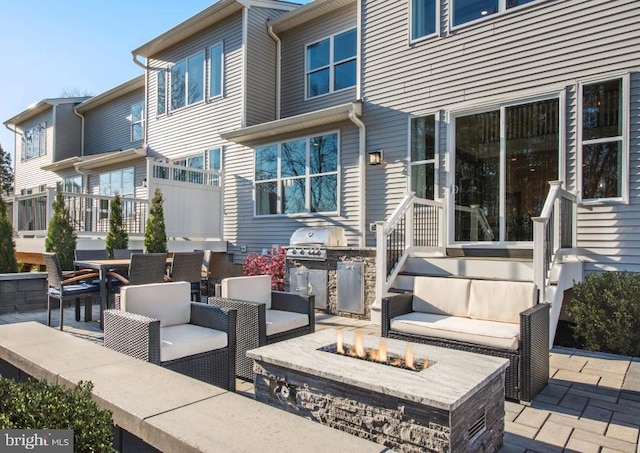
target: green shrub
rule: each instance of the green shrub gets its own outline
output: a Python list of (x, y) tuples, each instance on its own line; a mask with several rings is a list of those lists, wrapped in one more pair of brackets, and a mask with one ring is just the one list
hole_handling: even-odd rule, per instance
[(575, 331), (576, 338), (583, 340), (586, 348), (595, 351), (601, 351), (633, 356), (640, 356), (640, 275), (629, 272), (607, 272), (600, 274), (587, 274), (585, 281), (574, 286), (572, 300), (568, 310), (569, 315), (575, 319)]
[(163, 209), (163, 197), (159, 188), (156, 188), (152, 200), (148, 219), (146, 224), (144, 244), (147, 253), (167, 253), (167, 240)]
[(13, 227), (7, 216), (7, 206), (0, 195), (0, 273), (9, 273), (16, 272), (18, 268), (18, 264), (15, 257), (15, 242), (13, 236)]
[(110, 204), (109, 227), (105, 240), (105, 247), (108, 253), (108, 258), (113, 259), (114, 256), (113, 249), (127, 249), (128, 245), (129, 237), (124, 225), (122, 203), (120, 196), (117, 193)]
[(49, 384), (45, 381), (30, 378), (24, 382), (17, 382), (11, 379), (0, 377), (0, 429), (71, 429), (74, 433), (74, 452), (112, 452), (112, 441), (113, 423), (110, 411), (99, 408), (90, 396), (93, 386), (91, 382), (80, 382), (76, 388), (71, 389)]
[(61, 265), (63, 270), (72, 270), (77, 240), (77, 237), (72, 225), (68, 209), (65, 206), (60, 185), (58, 185), (56, 197), (53, 206), (53, 215), (49, 223), (48, 228), (47, 236), (45, 240), (45, 250), (48, 252), (57, 252)]

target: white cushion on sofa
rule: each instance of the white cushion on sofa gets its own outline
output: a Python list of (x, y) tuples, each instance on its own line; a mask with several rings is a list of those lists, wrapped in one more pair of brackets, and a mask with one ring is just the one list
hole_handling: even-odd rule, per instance
[(412, 305), (413, 311), (418, 312), (430, 313), (444, 315), (463, 316), (468, 317), (468, 304), (470, 280), (466, 279), (435, 277), (415, 277), (414, 282), (413, 301)]
[(520, 323), (519, 313), (533, 306), (536, 301), (536, 287), (534, 283), (530, 282), (498, 281), (482, 280), (472, 280), (469, 299), (469, 315), (471, 318), (478, 319), (511, 323)]
[(393, 318), (390, 326), (392, 330), (413, 334), (459, 341), (502, 349), (517, 350), (519, 345), (520, 328), (518, 324), (473, 319), (461, 317), (438, 315), (434, 314), (414, 312)]
[(309, 325), (309, 319), (308, 315), (300, 313), (277, 310), (266, 310), (266, 335), (268, 336), (290, 330), (302, 327)]
[(186, 282), (171, 282), (169, 283), (161, 283), (125, 286), (121, 287), (121, 310), (160, 320), (160, 326), (164, 327), (189, 323), (191, 315), (191, 301), (190, 284)]
[(228, 343), (227, 333), (213, 329), (191, 324), (183, 324), (160, 328), (160, 337), (161, 343), (160, 358), (161, 362), (177, 359), (226, 347)]
[(226, 278), (221, 281), (221, 297), (254, 302), (265, 303), (267, 311), (271, 306), (271, 276), (267, 275), (261, 275), (259, 276), (252, 276), (232, 277)]

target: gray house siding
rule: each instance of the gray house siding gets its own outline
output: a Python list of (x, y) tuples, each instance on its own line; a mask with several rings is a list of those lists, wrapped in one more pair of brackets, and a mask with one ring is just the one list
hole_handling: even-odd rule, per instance
[(56, 162), (72, 157), (81, 155), (81, 137), (82, 123), (80, 118), (74, 114), (73, 110), (76, 104), (60, 104), (54, 107), (54, 111), (56, 116), (55, 121), (55, 129), (54, 162)]
[(106, 103), (84, 113), (85, 121), (85, 155), (91, 155), (106, 152), (137, 147), (143, 144), (143, 140), (131, 142), (131, 108), (133, 104), (144, 102), (144, 88), (125, 95), (113, 101)]
[[(281, 67), (282, 81), (282, 91), (281, 100), (282, 104), (281, 117), (287, 117), (309, 112), (342, 104), (355, 100), (356, 92), (355, 87), (305, 100), (305, 46), (334, 34), (357, 27), (357, 6), (355, 1), (353, 4), (346, 6), (305, 24), (284, 32), (279, 36), (282, 42), (282, 63)], [(391, 4), (396, 2), (386, 2)]]
[(383, 0), (369, 0), (364, 3), (363, 20), (365, 122), (368, 130), (367, 149), (384, 149), (384, 164), (380, 175), (369, 174), (367, 198), (370, 221), (387, 219), (407, 189), (408, 117), (412, 115), (439, 111), (443, 114), (439, 147), (440, 167), (439, 182), (444, 191), (450, 178), (447, 167), (452, 145), (446, 137), (448, 113), (472, 107), (493, 106), (546, 94), (565, 93), (564, 141), (566, 150), (564, 178), (570, 191), (576, 189), (577, 83), (583, 79), (631, 71), (630, 158), (630, 203), (626, 205), (608, 204), (579, 209), (578, 246), (587, 271), (614, 269), (640, 270), (640, 235), (632, 231), (633, 226), (640, 224), (640, 207), (636, 199), (640, 189), (638, 165), (640, 161), (640, 145), (638, 138), (640, 88), (636, 71), (640, 66), (640, 36), (636, 30), (640, 18), (639, 2), (592, 0), (579, 2), (547, 1), (532, 4), (449, 31), (447, 24), (447, 1), (441, 1), (441, 30), (439, 36), (409, 44), (409, 2), (390, 2)]
[[(234, 261), (241, 264), (247, 254), (239, 252), (241, 246), (247, 246), (247, 253), (254, 252), (260, 253), (263, 249), (278, 245), (288, 245), (290, 236), (296, 228), (306, 226), (323, 226), (329, 224), (336, 224), (344, 227), (349, 245), (357, 245), (360, 202), (358, 195), (359, 180), (358, 173), (358, 147), (359, 131), (351, 122), (345, 122), (337, 124), (328, 125), (300, 133), (255, 143), (250, 147), (234, 147), (226, 153), (225, 166), (226, 170), (225, 187), (225, 239), (229, 241), (229, 251), (234, 253)], [(254, 148), (261, 145), (335, 131), (339, 131), (340, 139), (339, 200), (339, 215), (302, 215), (254, 216), (253, 184), (254, 180)]]

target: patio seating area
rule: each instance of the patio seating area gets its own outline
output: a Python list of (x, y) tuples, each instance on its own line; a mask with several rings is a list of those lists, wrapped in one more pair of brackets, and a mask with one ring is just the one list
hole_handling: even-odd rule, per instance
[[(504, 452), (526, 452), (569, 451), (592, 452), (617, 451), (639, 453), (638, 438), (640, 427), (640, 359), (564, 348), (553, 348), (550, 355), (549, 384), (528, 404), (509, 402), (505, 402), (505, 423)], [(94, 306), (93, 322), (75, 322), (74, 307), (66, 308), (64, 332), (99, 344), (103, 344), (103, 334), (99, 327), (99, 307)], [(315, 318), (315, 330), (334, 329), (359, 330), (368, 335), (380, 335), (380, 327), (372, 325), (365, 321), (327, 315), (318, 311)], [(46, 325), (47, 311), (31, 312), (0, 315), (0, 324), (35, 321)], [(236, 393), (253, 399), (253, 383), (238, 378), (236, 382)], [(53, 311), (53, 325), (57, 326), (57, 313)]]

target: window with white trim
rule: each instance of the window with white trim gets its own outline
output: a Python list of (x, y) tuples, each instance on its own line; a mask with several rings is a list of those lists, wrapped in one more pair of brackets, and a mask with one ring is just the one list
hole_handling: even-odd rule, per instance
[[(200, 171), (193, 171), (175, 168), (173, 171), (174, 175), (173, 180), (178, 181), (187, 182), (199, 184), (203, 184), (203, 173)], [(199, 170), (204, 170), (204, 154), (199, 153), (172, 161), (175, 166), (186, 167)]]
[(536, 2), (542, 0), (450, 0), (451, 22), (451, 26), (454, 27), (470, 22), (487, 17), (491, 15), (524, 5), (524, 4)]
[(224, 78), (223, 73), (223, 44), (219, 43), (209, 48), (209, 68), (210, 72), (209, 77), (209, 99), (223, 95), (223, 82)]
[[(134, 185), (134, 167), (129, 167), (99, 174), (99, 194), (105, 196), (115, 196), (117, 193), (121, 197), (133, 197), (135, 188)], [(99, 216), (101, 220), (105, 220), (109, 218), (109, 200), (105, 199), (101, 199), (99, 204), (100, 208)], [(130, 203), (123, 203), (123, 213), (124, 217), (130, 216), (131, 210)]]
[(336, 212), (338, 204), (338, 168), (339, 156), (338, 133), (331, 133), (258, 147), (255, 151), (255, 215), (293, 214), (323, 212)]
[(334, 35), (306, 46), (305, 53), (305, 69), (306, 97), (311, 98), (355, 86), (357, 73), (357, 33), (356, 28)]
[(62, 182), (62, 189), (64, 192), (77, 193), (82, 193), (82, 177), (78, 175), (79, 176), (74, 176), (65, 178)]
[(160, 68), (157, 73), (157, 114), (162, 115), (166, 113), (166, 77), (167, 73), (165, 68)]
[(436, 34), (438, 20), (437, 20), (439, 8), (438, 7), (439, 2), (435, 0), (410, 0), (410, 17), (411, 41), (416, 40)]
[(628, 178), (628, 163), (626, 115), (628, 108), (628, 76), (593, 82), (586, 82), (579, 85), (580, 138), (581, 166), (580, 190), (582, 200), (622, 200), (626, 198), (626, 190)]
[[(221, 172), (222, 168), (222, 147), (217, 147), (208, 150), (207, 155), (207, 170), (214, 172)], [(215, 173), (213, 174), (209, 174), (209, 178), (208, 185), (216, 186), (220, 186), (220, 173)]]
[(410, 119), (410, 190), (415, 193), (417, 197), (434, 200), (435, 190), (436, 146), (436, 114), (431, 114)]
[(204, 100), (204, 91), (205, 80), (204, 76), (205, 52), (202, 51), (176, 63), (170, 69), (171, 85), (170, 104), (173, 111), (181, 108)]
[(143, 103), (142, 102), (131, 105), (131, 109), (130, 121), (131, 123), (131, 142), (135, 142), (143, 140), (144, 134), (144, 112)]
[(47, 124), (45, 120), (34, 127), (24, 131), (22, 135), (21, 152), (21, 160), (24, 161), (41, 156), (46, 154), (46, 134)]

